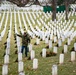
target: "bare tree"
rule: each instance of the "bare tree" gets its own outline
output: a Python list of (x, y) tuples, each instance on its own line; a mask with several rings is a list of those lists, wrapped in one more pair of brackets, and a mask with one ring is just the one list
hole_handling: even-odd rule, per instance
[(66, 10), (66, 20), (68, 20), (68, 19), (69, 7), (70, 3), (71, 3), (75, 0), (64, 0), (64, 2)]
[(66, 20), (68, 20), (68, 16), (69, 8), (69, 4), (68, 0), (65, 0), (64, 5), (65, 3), (66, 13), (65, 11), (66, 16)]
[(54, 21), (56, 18), (56, 12), (57, 0), (52, 0), (52, 20)]

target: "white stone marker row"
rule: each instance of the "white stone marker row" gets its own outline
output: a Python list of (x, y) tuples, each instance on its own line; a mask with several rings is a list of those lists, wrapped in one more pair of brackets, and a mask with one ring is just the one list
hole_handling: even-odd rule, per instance
[(1, 33), (1, 37), (3, 37), (6, 31), (7, 24), (8, 20), (9, 13), (7, 13), (5, 24), (5, 26), (2, 32)]
[(4, 11), (0, 24), (0, 29), (1, 31), (1, 27), (2, 27), (5, 16), (5, 11)]
[[(63, 64), (64, 62), (64, 54), (60, 54), (59, 59), (59, 64)], [(72, 51), (71, 54), (71, 62), (74, 62), (75, 60), (75, 51)]]

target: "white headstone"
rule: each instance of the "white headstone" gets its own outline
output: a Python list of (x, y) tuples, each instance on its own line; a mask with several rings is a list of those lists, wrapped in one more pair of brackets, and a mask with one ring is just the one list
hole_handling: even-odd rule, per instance
[(46, 49), (44, 47), (42, 50), (42, 57), (46, 57)]
[(68, 49), (68, 46), (66, 45), (64, 45), (64, 53), (67, 53)]
[(57, 37), (55, 35), (54, 39), (54, 43), (57, 42)]
[(31, 55), (30, 53), (31, 57), (31, 60), (35, 58), (35, 51), (33, 50), (31, 50)]
[(62, 37), (62, 41), (64, 42), (65, 41), (65, 37), (63, 35)]
[(43, 34), (42, 40), (44, 41), (45, 39), (45, 35)]
[(10, 38), (7, 38), (7, 42), (10, 42)]
[(20, 46), (20, 39), (18, 37), (17, 42), (17, 46)]
[(18, 53), (21, 53), (21, 46), (18, 46)]
[(48, 38), (45, 38), (45, 44), (48, 44)]
[(62, 46), (62, 42), (61, 39), (58, 39), (58, 45), (59, 47)]
[(29, 51), (33, 50), (32, 49), (32, 44), (28, 44), (30, 45), (27, 47), (29, 47)]
[(33, 33), (32, 38), (35, 38), (35, 35)]
[(11, 41), (7, 42), (7, 48), (10, 48), (10, 42)]
[(36, 59), (33, 59), (33, 69), (37, 69), (38, 67), (38, 59), (34, 58)]
[(6, 55), (9, 55), (10, 53), (10, 49), (8, 48), (6, 48)]
[(49, 48), (52, 48), (52, 40), (49, 40)]
[(22, 61), (22, 53), (18, 53), (18, 61)]
[(44, 31), (44, 27), (42, 25), (42, 31)]
[(8, 64), (9, 62), (9, 55), (5, 55), (4, 58), (4, 64)]
[(20, 61), (18, 63), (18, 72), (23, 72), (23, 63), (24, 62)]
[(37, 45), (40, 44), (40, 38), (39, 40), (37, 37), (36, 42)]
[(3, 65), (2, 70), (2, 75), (8, 75), (8, 65)]
[(50, 39), (53, 39), (53, 31), (51, 35), (50, 34)]
[(52, 75), (57, 75), (57, 70), (58, 72), (57, 65), (53, 65), (52, 68)]
[(57, 53), (57, 47), (54, 47), (53, 52), (56, 53)]
[(72, 62), (75, 61), (75, 52), (73, 50), (71, 53), (71, 60)]
[(64, 54), (60, 54), (59, 60), (59, 64), (63, 64), (64, 62)]
[(68, 40), (68, 45), (70, 45), (71, 41), (69, 37)]

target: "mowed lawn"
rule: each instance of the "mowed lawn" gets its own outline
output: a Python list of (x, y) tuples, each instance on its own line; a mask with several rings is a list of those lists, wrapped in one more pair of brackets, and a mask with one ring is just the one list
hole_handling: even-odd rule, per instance
[[(58, 66), (58, 75), (76, 75), (76, 60), (73, 62), (70, 61), (71, 57), (71, 49), (73, 48), (74, 44), (76, 41), (76, 37), (72, 40), (71, 45), (68, 46), (68, 51), (65, 55), (64, 53), (64, 62), (63, 64), (59, 64), (59, 57), (60, 53), (62, 53), (63, 48), (64, 44), (68, 41), (67, 40), (66, 38), (65, 42), (62, 42), (62, 46), (60, 47), (58, 47), (58, 52), (56, 56), (47, 57), (45, 58), (41, 57), (40, 52), (41, 54), (42, 49), (46, 47), (48, 44), (45, 44), (45, 41), (40, 41), (40, 44), (38, 45), (34, 45), (36, 42), (36, 36), (35, 38), (31, 38), (31, 44), (33, 45), (33, 49), (35, 52), (35, 58), (39, 59), (38, 60), (38, 69), (34, 70), (33, 69), (33, 60), (29, 60), (25, 59), (25, 54), (23, 54), (24, 69), (25, 75), (52, 75), (52, 67), (54, 64)], [(11, 41), (10, 46), (10, 53), (9, 58), (8, 71), (8, 75), (18, 75), (18, 62), (15, 62), (16, 58), (17, 60), (18, 54), (15, 54), (15, 52), (17, 49), (16, 45), (17, 47), (16, 41), (14, 35), (15, 35), (15, 31), (13, 30), (15, 30), (15, 26), (14, 13), (12, 13), (12, 26), (11, 30), (12, 29), (10, 41)], [(0, 41), (0, 75), (2, 75), (2, 66), (4, 63), (4, 56), (3, 56), (5, 52), (5, 45), (7, 38), (8, 32), (10, 28), (10, 18), (11, 14), (9, 13), (7, 25), (5, 34), (3, 38), (2, 37), (2, 41)], [(17, 19), (19, 18), (17, 12), (16, 15), (16, 19), (17, 29), (20, 34), (19, 20)], [(0, 32), (0, 34), (3, 30), (5, 24), (7, 13), (6, 13), (4, 18)], [(22, 27), (25, 31), (25, 29), (22, 18), (21, 13), (20, 15), (22, 26)], [(69, 20), (70, 18), (70, 20), (74, 19), (76, 23), (76, 15), (72, 15), (74, 16), (70, 16)], [(56, 44), (58, 43), (53, 43), (53, 47), (49, 49), (46, 48), (47, 51), (53, 51), (53, 48), (55, 44)], [(26, 21), (28, 28), (29, 29), (30, 29), (29, 25), (26, 19), (26, 18), (25, 14), (24, 17)], [(2, 20), (3, 12), (4, 12), (3, 10), (0, 17), (0, 21)], [(38, 17), (36, 14), (36, 18), (40, 19), (38, 18), (45, 15), (43, 13), (42, 15)], [(50, 22), (51, 17), (46, 21), (46, 24), (49, 20)], [(74, 29), (76, 32), (76, 27), (72, 26)], [(28, 54), (28, 59), (30, 55), (30, 51)], [(44, 25), (41, 25), (40, 28), (41, 30), (41, 27)], [(35, 25), (31, 25), (34, 27), (35, 27)], [(36, 24), (38, 27), (37, 23)]]

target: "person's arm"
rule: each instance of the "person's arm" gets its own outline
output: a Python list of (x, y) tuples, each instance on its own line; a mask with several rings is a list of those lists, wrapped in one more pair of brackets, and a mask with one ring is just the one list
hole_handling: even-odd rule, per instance
[(22, 35), (16, 34), (17, 36), (22, 37)]

